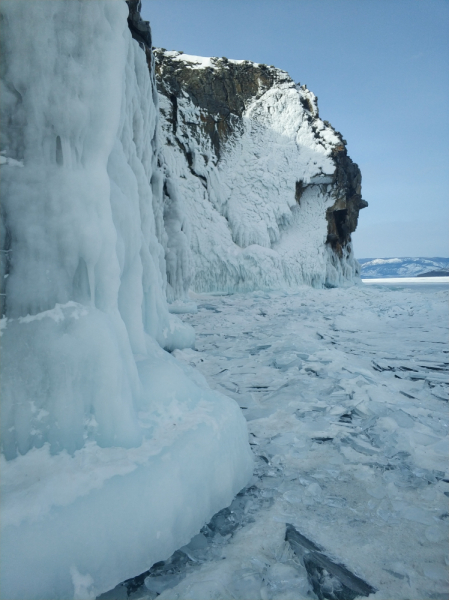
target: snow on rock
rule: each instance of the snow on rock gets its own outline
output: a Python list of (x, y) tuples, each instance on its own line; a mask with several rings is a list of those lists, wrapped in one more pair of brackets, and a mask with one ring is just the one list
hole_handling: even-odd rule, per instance
[(164, 218), (163, 175), (157, 164), (160, 148), (157, 129), (158, 114), (148, 25), (140, 20), (133, 0), (129, 17), (126, 2), (66, 0), (23, 3), (7, 0), (1, 4), (2, 30), (1, 216), (2, 382), (2, 502), (4, 513), (0, 538), (2, 598), (90, 598), (143, 571), (188, 541), (215, 512), (227, 505), (251, 475), (252, 466), (245, 423), (235, 402), (209, 389), (203, 378), (163, 351), (194, 345), (193, 329), (167, 310), (167, 288), (182, 293), (166, 279), (166, 264), (176, 272), (187, 273), (187, 267), (169, 252), (181, 233)]
[(172, 257), (166, 268), (174, 297), (181, 297), (183, 277), (186, 272), (194, 291), (243, 291), (261, 288), (283, 288), (305, 283), (318, 287), (340, 285), (353, 281), (360, 272), (353, 253), (350, 234), (356, 228), (359, 210), (368, 204), (361, 197), (361, 176), (358, 168), (347, 155), (344, 140), (329, 124), (319, 118), (316, 96), (303, 85), (295, 84), (285, 71), (248, 61), (196, 57), (173, 51), (155, 50), (156, 71), (161, 113), (162, 134), (166, 141), (160, 159), (167, 183), (164, 187), (165, 214)]

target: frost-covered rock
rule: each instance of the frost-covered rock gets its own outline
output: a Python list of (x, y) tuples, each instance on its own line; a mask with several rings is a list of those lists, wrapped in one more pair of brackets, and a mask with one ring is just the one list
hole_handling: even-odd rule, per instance
[(125, 2), (70, 0), (21, 2), (6, 0), (1, 3), (2, 42), (0, 155), (2, 209), (1, 213), (2, 385), (1, 435), (3, 452), (1, 469), (2, 501), (0, 576), (3, 598), (90, 598), (145, 570), (190, 540), (216, 511), (229, 504), (234, 494), (246, 484), (252, 469), (245, 422), (235, 402), (208, 389), (203, 378), (181, 365), (163, 349), (171, 350), (194, 345), (194, 330), (168, 311), (166, 265), (177, 228), (164, 221), (163, 175), (157, 163), (161, 151), (157, 131), (158, 112), (148, 25), (140, 20), (137, 1), (132, 0), (129, 22), (134, 41), (127, 26), (128, 8)]
[(259, 288), (279, 288), (305, 283), (319, 287), (345, 284), (359, 275), (359, 268), (353, 253), (350, 234), (356, 229), (359, 210), (368, 204), (361, 197), (361, 173), (347, 155), (344, 140), (329, 124), (319, 118), (316, 96), (303, 85), (295, 84), (285, 71), (247, 61), (197, 57), (173, 51), (155, 50), (156, 69), (165, 144), (160, 158), (168, 184), (164, 187), (165, 213), (172, 259), (166, 264), (173, 295), (182, 294), (182, 282), (188, 278), (196, 291), (241, 291)]

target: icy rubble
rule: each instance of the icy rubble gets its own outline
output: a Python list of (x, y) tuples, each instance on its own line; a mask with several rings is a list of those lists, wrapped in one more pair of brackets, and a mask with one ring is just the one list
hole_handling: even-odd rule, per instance
[[(412, 598), (423, 600), (447, 596), (449, 555), (449, 493), (447, 404), (449, 397), (447, 291), (397, 290), (360, 286), (349, 289), (314, 290), (304, 288), (294, 294), (256, 292), (244, 295), (197, 295), (198, 313), (182, 317), (197, 328), (197, 350), (175, 351), (177, 357), (202, 372), (213, 387), (237, 399), (247, 419), (256, 465), (253, 479), (228, 508), (218, 513), (199, 535), (167, 561), (103, 597), (113, 600), (128, 588), (132, 598), (170, 600), (287, 599), (315, 598), (333, 600), (368, 595), (370, 586), (375, 589), (369, 597), (386, 600)], [(298, 548), (292, 539), (290, 524), (304, 537)]]
[(209, 389), (203, 378), (165, 352), (194, 345), (194, 330), (168, 311), (165, 244), (167, 236), (163, 219), (162, 174), (158, 168), (157, 97), (146, 54), (132, 38), (127, 26), (128, 7), (125, 2), (70, 0), (21, 2), (6, 0), (1, 3), (2, 30), (1, 217), (2, 384), (1, 431), (2, 437), (0, 567), (1, 597), (12, 599), (89, 599), (169, 556), (192, 537), (215, 512), (226, 506), (251, 477), (252, 465), (245, 422), (235, 401)]
[(164, 216), (170, 223), (168, 238), (174, 262), (166, 266), (175, 297), (182, 293), (182, 283), (187, 276), (194, 291), (245, 291), (257, 289), (284, 289), (304, 283), (315, 286), (347, 284), (358, 278), (359, 268), (353, 253), (350, 234), (356, 227), (358, 211), (366, 205), (360, 194), (360, 171), (347, 156), (343, 139), (329, 124), (318, 117), (317, 97), (304, 86), (294, 83), (286, 72), (248, 61), (196, 57), (177, 52), (155, 50), (164, 149), (160, 157), (167, 183), (164, 190), (165, 206)]

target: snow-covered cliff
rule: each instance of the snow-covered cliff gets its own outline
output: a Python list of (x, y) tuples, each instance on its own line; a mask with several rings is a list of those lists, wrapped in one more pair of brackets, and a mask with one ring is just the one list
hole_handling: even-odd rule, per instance
[(196, 291), (242, 291), (260, 288), (280, 288), (305, 283), (318, 287), (342, 285), (358, 277), (359, 267), (354, 257), (350, 234), (356, 229), (359, 210), (368, 204), (361, 198), (361, 173), (347, 155), (344, 140), (329, 124), (318, 117), (317, 97), (304, 86), (294, 83), (287, 73), (276, 68), (241, 60), (196, 57), (173, 51), (155, 50), (156, 69), (164, 144), (160, 162), (165, 172), (164, 202), (169, 254), (167, 264), (170, 293), (174, 296), (184, 293), (189, 285)]
[(194, 331), (168, 312), (165, 249), (168, 236), (164, 226), (163, 175), (156, 161), (161, 151), (157, 136), (158, 110), (148, 24), (141, 22), (134, 0), (127, 28), (128, 5), (124, 2), (71, 0), (21, 2), (6, 0), (1, 3), (2, 49), (1, 92), (1, 210), (2, 356), (1, 458), (2, 512), (0, 543), (1, 595), (5, 598), (89, 598), (148, 568), (188, 541), (214, 513), (228, 504), (251, 475), (252, 468), (245, 422), (235, 402), (210, 390), (203, 379), (163, 350), (193, 345)]
[(81, 0), (1, 0), (2, 51), (0, 152), (2, 205), (0, 216), (1, 251), (0, 280), (2, 361), (0, 582), (2, 597), (13, 599), (90, 598), (149, 568), (189, 541), (214, 513), (226, 506), (251, 477), (252, 465), (245, 422), (235, 401), (210, 390), (202, 376), (166, 352), (194, 345), (194, 331), (171, 313), (182, 308), (167, 304), (193, 290), (240, 290), (282, 287), (306, 282), (316, 286), (343, 284), (358, 272), (350, 241), (361, 206), (360, 172), (348, 157), (341, 136), (319, 119), (315, 96), (279, 70), (247, 62), (187, 57), (178, 53), (157, 52), (158, 95), (149, 25), (140, 18), (139, 1)]

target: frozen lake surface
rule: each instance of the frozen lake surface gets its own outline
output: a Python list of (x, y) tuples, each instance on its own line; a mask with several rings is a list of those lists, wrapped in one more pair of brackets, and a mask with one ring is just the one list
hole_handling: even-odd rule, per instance
[(406, 278), (394, 278), (372, 279), (362, 279), (364, 285), (385, 286), (395, 290), (406, 289), (421, 292), (431, 290), (436, 291), (449, 290), (449, 277), (410, 277)]
[(448, 382), (448, 290), (444, 285), (437, 289), (422, 283), (396, 290), (372, 281), (349, 289), (302, 289), (294, 294), (256, 292), (244, 295), (195, 295), (198, 313), (181, 315), (197, 332), (196, 350), (175, 351), (175, 356), (203, 372), (211, 387), (236, 399), (247, 419), (256, 465), (252, 483), (237, 496), (230, 508), (220, 512), (188, 545), (141, 577), (125, 583), (101, 598), (230, 600), (325, 598), (343, 600), (366, 596), (378, 599), (439, 599), (448, 598)]

